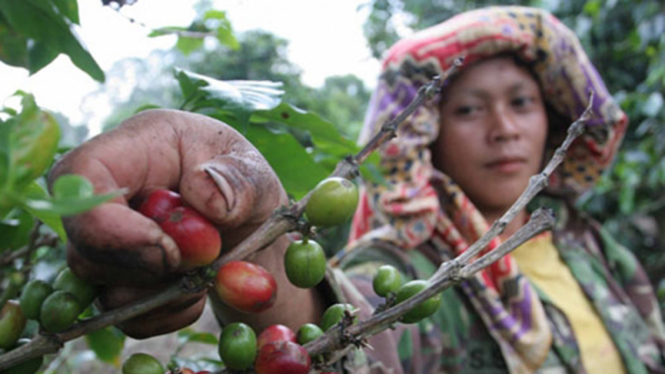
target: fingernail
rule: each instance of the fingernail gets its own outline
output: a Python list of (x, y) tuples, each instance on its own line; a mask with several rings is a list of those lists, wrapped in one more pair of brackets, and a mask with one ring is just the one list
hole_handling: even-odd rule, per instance
[[(210, 165), (205, 165), (204, 169), (213, 180), (217, 186), (227, 203), (227, 212), (231, 211), (235, 207), (236, 201), (234, 191), (227, 179), (223, 176), (220, 172)], [(217, 167), (221, 167), (218, 164)]]

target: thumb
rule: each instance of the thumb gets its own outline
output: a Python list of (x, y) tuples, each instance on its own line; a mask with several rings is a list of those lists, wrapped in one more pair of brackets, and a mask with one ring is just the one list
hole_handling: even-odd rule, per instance
[(202, 160), (191, 167), (185, 166), (180, 186), (180, 192), (184, 200), (218, 226), (222, 232), (226, 246), (234, 245), (248, 235), (262, 223), (269, 218), (274, 210), (288, 201), (281, 183), (267, 162), (254, 147), (248, 143), (232, 153), (216, 156), (208, 160)]

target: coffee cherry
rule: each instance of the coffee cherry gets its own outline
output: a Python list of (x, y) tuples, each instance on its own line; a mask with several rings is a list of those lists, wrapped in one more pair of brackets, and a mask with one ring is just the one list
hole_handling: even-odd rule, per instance
[(319, 326), (311, 323), (307, 323), (302, 325), (299, 329), (297, 333), (297, 344), (304, 345), (316, 339), (325, 333), (323, 331)]
[(76, 297), (82, 310), (88, 307), (97, 296), (99, 292), (98, 288), (86, 282), (75, 276), (71, 269), (67, 267), (61, 271), (54, 282), (53, 287), (55, 291), (60, 290), (69, 292)]
[(36, 279), (29, 282), (22, 291), (20, 298), (20, 305), (26, 317), (33, 320), (39, 320), (41, 308), (44, 301), (54, 290), (49, 284), (41, 280)]
[[(441, 294), (440, 293), (430, 298), (402, 316), (401, 322), (406, 323), (415, 323), (435, 313), (441, 304), (442, 300)], [(413, 280), (403, 285), (398, 292), (396, 296), (396, 302), (398, 304), (410, 298), (423, 290), (428, 286), (428, 282), (424, 280)]]
[(157, 359), (152, 356), (148, 354), (142, 353), (137, 353), (130, 356), (124, 363), (122, 367), (122, 374), (164, 374), (164, 369), (161, 363)]
[(178, 247), (181, 255), (181, 266), (183, 270), (190, 270), (197, 267), (208, 265), (214, 261), (218, 256), (221, 250), (222, 242), (219, 232), (215, 226), (210, 223), (207, 219), (191, 208), (185, 207), (176, 207), (167, 214), (164, 220), (159, 223), (162, 230), (174, 240)]
[(286, 326), (279, 324), (269, 326), (262, 331), (259, 335), (257, 339), (257, 344), (258, 350), (264, 345), (270, 342), (281, 341), (289, 341), (296, 342), (296, 335), (291, 329)]
[(74, 324), (82, 310), (78, 299), (70, 292), (60, 290), (54, 292), (45, 299), (42, 305), (40, 313), (40, 320), (43, 328), (49, 332), (56, 333), (64, 330)]
[(320, 323), (322, 331), (328, 331), (332, 327), (339, 323), (342, 319), (346, 311), (352, 312), (355, 308), (352, 304), (346, 304), (338, 303), (332, 305), (325, 311)]
[(373, 279), (373, 288), (376, 294), (383, 297), (387, 297), (391, 293), (396, 293), (400, 289), (401, 285), (401, 275), (399, 271), (394, 267), (390, 265), (382, 265), (378, 270), (376, 274)]
[(215, 288), (220, 299), (235, 309), (246, 312), (255, 313), (261, 312), (269, 308), (273, 305), (276, 298), (277, 288), (277, 283), (270, 273), (259, 265), (243, 261), (231, 261), (221, 266), (218, 271), (215, 283)]
[(245, 370), (251, 366), (257, 354), (257, 342), (255, 333), (249, 326), (243, 323), (233, 323), (223, 328), (219, 343), (219, 353), (222, 360), (227, 367), (233, 370)]
[(159, 222), (163, 221), (172, 210), (183, 205), (181, 197), (178, 193), (165, 189), (157, 189), (152, 191), (139, 207), (138, 211), (147, 217)]
[(307, 218), (312, 225), (325, 227), (339, 225), (348, 220), (354, 214), (358, 201), (358, 191), (356, 185), (350, 181), (346, 179), (338, 177), (330, 177), (320, 182), (314, 189), (306, 206), (305, 211)]
[(326, 269), (326, 257), (324, 251), (320, 245), (312, 240), (305, 240), (292, 242), (287, 249), (284, 259), (285, 271), (290, 282), (297, 287), (302, 288), (310, 288), (315, 286), (324, 278)]
[(22, 310), (18, 302), (14, 300), (8, 300), (0, 312), (0, 349), (10, 349), (17, 343), (26, 325), (27, 319)]
[(259, 374), (307, 374), (310, 368), (311, 360), (306, 350), (301, 346), (295, 343), (287, 341), (282, 341), (265, 344), (259, 351), (255, 364), (255, 371)]

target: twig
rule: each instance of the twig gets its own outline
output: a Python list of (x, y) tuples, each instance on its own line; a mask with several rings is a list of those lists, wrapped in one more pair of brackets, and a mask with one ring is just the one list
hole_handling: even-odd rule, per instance
[(0, 356), (0, 371), (29, 359), (57, 352), (66, 342), (77, 338), (86, 334), (130, 319), (169, 302), (196, 291), (190, 289), (189, 284), (184, 277), (182, 280), (153, 297), (112, 310), (78, 323), (64, 331), (56, 334), (49, 334), (45, 333), (39, 334), (27, 344), (23, 345)]
[(29, 244), (19, 249), (9, 252), (3, 253), (0, 257), (0, 267), (7, 265), (11, 263), (17, 259), (25, 256), (29, 252), (33, 250), (42, 246), (55, 246), (59, 240), (57, 236), (53, 234), (47, 233), (39, 237), (36, 241), (33, 249), (31, 250)]
[(554, 218), (549, 210), (537, 210), (528, 222), (518, 232), (519, 236), (512, 237), (492, 252), (500, 252), (491, 260), (478, 261), (460, 268), (452, 261), (442, 264), (440, 269), (444, 269), (444, 275), (429, 279), (429, 286), (422, 291), (407, 300), (369, 318), (345, 329), (333, 328), (313, 342), (308, 343), (305, 347), (311, 356), (344, 348), (340, 343), (344, 334), (347, 338), (349, 336), (355, 339), (365, 339), (385, 330), (391, 325), (397, 322), (403, 315), (423, 302), (462, 280), (462, 273), (467, 277), (491, 264), (495, 260), (508, 253), (538, 234), (549, 229), (553, 226)]

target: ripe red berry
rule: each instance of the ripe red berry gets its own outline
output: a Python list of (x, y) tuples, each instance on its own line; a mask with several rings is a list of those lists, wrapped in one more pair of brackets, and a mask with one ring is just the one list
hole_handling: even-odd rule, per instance
[(259, 349), (264, 345), (271, 342), (282, 341), (290, 341), (296, 343), (296, 335), (291, 329), (286, 326), (279, 324), (269, 326), (262, 331), (259, 335), (257, 339), (257, 346)]
[(181, 197), (178, 193), (165, 189), (157, 189), (152, 192), (148, 196), (139, 207), (139, 212), (153, 220), (160, 221), (164, 220), (167, 214), (175, 208), (183, 205)]
[(295, 343), (287, 341), (282, 341), (265, 344), (260, 350), (255, 362), (255, 371), (259, 374), (307, 374), (310, 368), (311, 360), (306, 350), (301, 346)]
[(215, 288), (219, 296), (224, 302), (232, 307), (241, 311), (257, 313), (265, 310), (271, 307), (276, 299), (277, 287), (276, 281), (270, 273), (259, 265), (243, 261), (232, 261), (223, 265), (218, 271), (215, 283)]
[(207, 219), (191, 208), (180, 206), (170, 211), (162, 222), (159, 222), (161, 228), (167, 234), (176, 242), (181, 254), (181, 267), (185, 270), (189, 270), (193, 268), (207, 265), (213, 262), (218, 256), (221, 250), (222, 241), (218, 230)]

